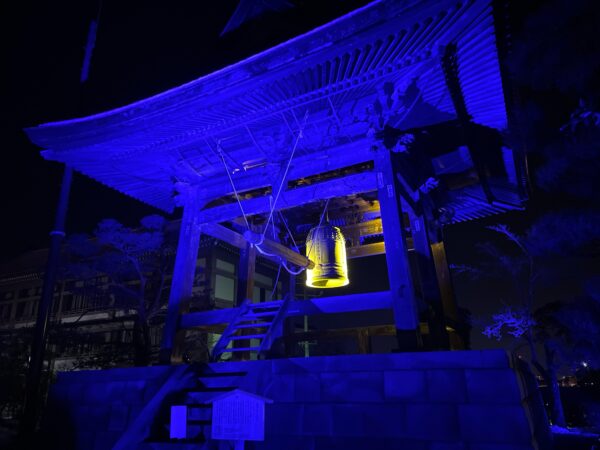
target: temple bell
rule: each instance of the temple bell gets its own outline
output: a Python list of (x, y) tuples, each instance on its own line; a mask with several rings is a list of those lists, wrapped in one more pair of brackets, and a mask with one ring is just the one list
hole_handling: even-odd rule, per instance
[(334, 288), (348, 285), (349, 283), (346, 254), (346, 250), (345, 239), (339, 228), (328, 223), (312, 228), (309, 232), (306, 241), (306, 256), (315, 263), (315, 267), (306, 271), (307, 275), (306, 284), (309, 287), (320, 288)]

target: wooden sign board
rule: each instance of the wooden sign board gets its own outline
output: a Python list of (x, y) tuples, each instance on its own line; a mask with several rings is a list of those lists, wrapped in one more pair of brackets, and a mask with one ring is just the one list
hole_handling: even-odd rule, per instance
[(231, 392), (218, 397), (212, 400), (213, 405), (212, 414), (212, 424), (211, 435), (212, 439), (245, 441), (246, 440), (260, 441), (264, 440), (265, 416), (265, 403), (273, 401), (238, 389)]

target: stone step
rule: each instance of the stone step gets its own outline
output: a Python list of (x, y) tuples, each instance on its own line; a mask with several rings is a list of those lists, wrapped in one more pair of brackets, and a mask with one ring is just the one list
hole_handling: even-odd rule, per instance
[(208, 390), (200, 390), (190, 391), (186, 393), (184, 400), (184, 404), (189, 405), (200, 405), (212, 399), (216, 396), (223, 392), (227, 392), (232, 390), (235, 388), (212, 388)]
[(241, 376), (229, 376), (211, 377), (199, 376), (198, 380), (203, 386), (208, 388), (219, 387), (235, 387), (239, 386), (245, 375)]
[(192, 405), (188, 406), (187, 415), (187, 421), (212, 421), (212, 405), (208, 404), (206, 405), (196, 405), (192, 406)]

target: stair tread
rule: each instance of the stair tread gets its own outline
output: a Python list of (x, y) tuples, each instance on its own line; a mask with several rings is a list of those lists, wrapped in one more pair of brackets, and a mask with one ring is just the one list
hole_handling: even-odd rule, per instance
[(262, 322), (264, 323), (252, 324), (244, 324), (236, 325), (237, 330), (238, 329), (253, 328), (262, 328), (269, 327), (271, 324), (271, 322)]
[(271, 312), (276, 313), (280, 311), (281, 307), (274, 306), (270, 307), (266, 306), (268, 307), (259, 307), (251, 308), (248, 313), (252, 314), (254, 312)]
[(251, 335), (242, 335), (232, 336), (228, 339), (233, 340), (238, 340), (257, 339), (261, 339), (265, 337), (267, 335), (265, 334), (253, 334)]
[(250, 318), (265, 317), (274, 316), (278, 313), (275, 311), (270, 311), (268, 312), (256, 313), (244, 314), (239, 317), (239, 319), (246, 319)]
[(271, 307), (279, 307), (283, 304), (283, 300), (276, 300), (274, 301), (265, 302), (259, 303), (252, 303), (249, 305), (251, 309), (252, 308)]

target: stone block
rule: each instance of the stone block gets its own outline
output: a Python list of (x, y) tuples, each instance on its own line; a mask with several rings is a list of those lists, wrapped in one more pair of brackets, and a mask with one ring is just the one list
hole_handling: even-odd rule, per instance
[(94, 405), (90, 405), (87, 415), (88, 429), (92, 429), (98, 431), (106, 431), (108, 428), (109, 419), (111, 414), (111, 408), (110, 404), (100, 405), (99, 403)]
[(320, 378), (318, 374), (308, 373), (304, 374), (295, 374), (294, 391), (294, 400), (298, 402), (319, 402), (321, 399), (321, 389)]
[(429, 450), (427, 441), (400, 439), (389, 439), (374, 437), (339, 437), (335, 436), (329, 437), (319, 437), (315, 437), (315, 450)]
[(459, 409), (460, 425), (462, 440), (466, 442), (486, 444), (516, 444), (525, 445), (531, 442), (532, 437), (530, 427), (523, 407), (519, 405), (507, 405), (489, 404), (487, 405), (459, 405)]
[(496, 369), (466, 370), (465, 373), (469, 403), (508, 403), (519, 404), (524, 397), (522, 392), (518, 383), (517, 374), (511, 369)]
[(302, 434), (303, 421), (304, 417), (304, 410), (302, 405), (286, 403), (275, 403), (266, 405), (265, 414), (265, 437), (281, 435), (291, 435), (296, 436)]
[(339, 404), (333, 405), (333, 436), (364, 436), (373, 435), (374, 433), (366, 427), (362, 408), (363, 404), (357, 403), (353, 404)]
[(84, 393), (84, 402), (89, 405), (104, 404), (111, 401), (111, 399), (108, 393), (108, 389), (109, 383), (101, 383), (91, 384), (85, 384)]
[(273, 360), (272, 367), (274, 373), (308, 373), (335, 372), (360, 372), (367, 368), (374, 371), (393, 370), (412, 370), (461, 368), (510, 368), (510, 362), (507, 352), (503, 350), (488, 350), (476, 351), (470, 350), (468, 351), (449, 351), (406, 353), (328, 356), (305, 358), (296, 358)]
[(271, 436), (263, 442), (246, 442), (246, 448), (252, 449), (269, 450), (315, 450), (315, 445), (314, 438), (310, 436), (296, 436), (292, 439), (285, 436)]
[(162, 385), (153, 380), (148, 382), (143, 392), (143, 403), (145, 404), (149, 402), (156, 394)]
[(307, 435), (315, 435), (330, 436), (333, 432), (333, 406), (326, 404), (305, 404), (303, 407), (303, 415), (302, 434)]
[(94, 440), (94, 446), (84, 447), (88, 449), (99, 450), (111, 450), (114, 446), (121, 434), (117, 432), (100, 432), (95, 434)]
[(134, 404), (129, 406), (129, 422), (131, 422), (135, 420), (139, 415), (143, 409), (145, 405), (138, 404)]
[(432, 442), (429, 446), (429, 450), (472, 450), (466, 446), (467, 444), (460, 442)]
[(111, 381), (106, 384), (106, 395), (114, 402), (123, 402), (125, 397), (124, 396), (127, 390), (126, 385), (127, 381)]
[(405, 424), (405, 407), (401, 404), (391, 404), (360, 404), (362, 420), (364, 424), (364, 428), (370, 435), (385, 438), (401, 438), (406, 435)]
[(144, 391), (146, 387), (146, 381), (142, 380), (136, 381), (127, 381), (125, 385), (122, 399), (125, 403), (132, 404), (144, 404)]
[(383, 400), (383, 372), (353, 372), (341, 373), (321, 373), (321, 397), (322, 401), (342, 402), (377, 402)]
[(265, 384), (261, 394), (262, 395), (276, 402), (291, 402), (295, 400), (295, 382), (296, 376), (292, 374), (273, 374)]
[[(531, 444), (529, 445), (523, 445), (515, 444), (517, 445), (509, 444), (478, 444), (474, 443), (469, 446), (469, 450), (531, 450), (534, 448)], [(542, 447), (545, 448), (547, 447)]]
[(405, 422), (406, 436), (415, 439), (426, 439), (432, 441), (460, 441), (458, 414), (456, 405), (447, 404), (407, 404)]
[(448, 402), (457, 403), (466, 402), (467, 397), (464, 371), (457, 369), (440, 369), (436, 370), (427, 370), (426, 375), (428, 395), (429, 400), (433, 402)]
[(425, 376), (425, 372), (416, 370), (405, 370), (401, 371), (384, 371), (384, 394), (386, 400), (415, 401), (425, 400), (427, 397), (427, 392)]
[(107, 429), (109, 431), (116, 431), (114, 432), (122, 431), (126, 429), (129, 422), (129, 407), (123, 404), (113, 404), (111, 407), (110, 416)]

